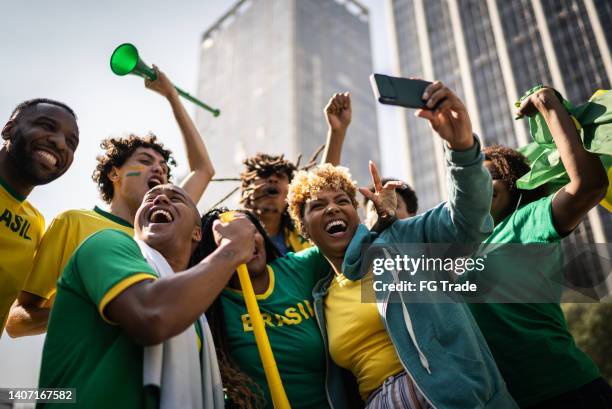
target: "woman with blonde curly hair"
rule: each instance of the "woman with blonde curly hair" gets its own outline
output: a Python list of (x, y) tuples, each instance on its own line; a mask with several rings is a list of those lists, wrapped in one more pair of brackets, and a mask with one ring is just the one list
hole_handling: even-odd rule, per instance
[[(418, 116), (429, 120), (431, 126), (445, 142), (447, 167), (449, 174), (449, 200), (420, 215), (406, 220), (394, 221), (396, 183), (381, 184), (375, 166), (369, 164), (375, 187), (375, 194), (362, 187), (361, 192), (375, 203), (382, 227), (386, 227), (381, 233), (371, 232), (358, 222), (356, 188), (347, 169), (325, 165), (309, 172), (297, 172), (289, 188), (288, 201), (290, 214), (301, 232), (315, 244), (331, 265), (329, 273), (316, 284), (313, 291), (315, 312), (328, 353), (326, 384), (327, 394), (332, 408), (369, 408), (516, 408), (516, 404), (508, 392), (484, 339), (465, 304), (453, 303), (429, 303), (389, 302), (390, 291), (376, 291), (376, 303), (362, 303), (361, 288), (373, 277), (361, 265), (361, 248), (366, 244), (480, 242), (491, 232), (493, 224), (489, 213), (491, 202), (491, 179), (485, 168), (479, 142), (472, 134), (471, 124), (463, 103), (448, 88), (436, 81), (426, 89), (423, 96), (428, 109), (416, 111)], [(377, 278), (394, 276), (389, 270)]]

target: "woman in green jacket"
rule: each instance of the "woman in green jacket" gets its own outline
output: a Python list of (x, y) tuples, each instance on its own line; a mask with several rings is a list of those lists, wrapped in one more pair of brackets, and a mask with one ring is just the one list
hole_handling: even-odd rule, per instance
[[(481, 242), (492, 231), (492, 222), (489, 212), (491, 200), (491, 179), (485, 168), (478, 140), (473, 136), (469, 118), (462, 102), (443, 84), (436, 82), (427, 88), (423, 96), (429, 110), (418, 111), (418, 115), (429, 120), (435, 131), (444, 139), (449, 180), (449, 200), (423, 214), (406, 220), (396, 221), (379, 234), (367, 230), (358, 220), (355, 185), (346, 169), (325, 165), (309, 172), (299, 172), (291, 183), (288, 198), (290, 214), (300, 229), (319, 249), (332, 266), (332, 271), (316, 285), (314, 291), (315, 313), (328, 350), (326, 387), (331, 406), (337, 408), (424, 408), (452, 409), (461, 408), (516, 408), (516, 404), (509, 394), (484, 339), (466, 305), (457, 303), (410, 303), (406, 296), (399, 302), (389, 302), (391, 292), (375, 291), (377, 304), (361, 302), (361, 287), (371, 285), (372, 276), (361, 268), (361, 252), (363, 244)], [(360, 191), (377, 204), (382, 224), (392, 218), (396, 204), (382, 200), (389, 197), (396, 198), (393, 184), (381, 185), (371, 165), (377, 193), (372, 195), (366, 188)], [(397, 282), (397, 271), (389, 271), (378, 277), (388, 282)]]

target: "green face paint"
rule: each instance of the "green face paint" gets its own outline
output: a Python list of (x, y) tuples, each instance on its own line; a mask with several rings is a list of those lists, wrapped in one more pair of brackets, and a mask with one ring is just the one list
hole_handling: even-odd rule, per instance
[(140, 176), (141, 174), (141, 172), (136, 171), (134, 172), (129, 172), (125, 175), (128, 177), (133, 176)]

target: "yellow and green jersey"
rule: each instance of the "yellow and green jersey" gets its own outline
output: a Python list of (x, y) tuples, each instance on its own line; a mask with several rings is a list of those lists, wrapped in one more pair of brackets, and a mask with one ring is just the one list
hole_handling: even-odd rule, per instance
[(0, 336), (1, 336), (12, 304), (22, 289), (31, 270), (35, 253), (44, 232), (45, 223), (43, 217), (24, 197), (13, 190), (4, 180), (0, 179), (0, 309)]
[(93, 210), (69, 210), (58, 215), (51, 223), (43, 237), (36, 255), (32, 269), (23, 290), (49, 300), (55, 294), (57, 282), (69, 259), (81, 243), (92, 234), (104, 229), (117, 229), (133, 236), (133, 226), (119, 217), (95, 207)]
[(289, 229), (291, 228), (285, 228), (284, 232), (285, 244), (287, 246), (288, 250), (294, 252), (298, 252), (306, 249), (311, 247), (313, 245), (309, 241), (299, 234), (295, 228)]
[[(101, 408), (127, 409), (147, 407), (147, 395), (143, 387), (143, 347), (136, 344), (121, 327), (111, 322), (105, 314), (105, 307), (128, 287), (144, 280), (155, 280), (157, 275), (145, 260), (137, 244), (130, 235), (118, 230), (107, 229), (96, 233), (86, 239), (69, 260), (57, 286), (57, 294), (51, 315), (42, 357), (39, 385), (45, 388), (76, 388), (79, 407), (92, 409)], [(65, 407), (60, 404), (44, 404), (44, 408)]]
[[(320, 409), (329, 407), (325, 390), (326, 352), (314, 314), (312, 296), (312, 289), (322, 274), (329, 272), (330, 265), (315, 246), (314, 247), (298, 253), (289, 253), (284, 257), (278, 258), (267, 267), (270, 279), (268, 290), (256, 296), (277, 366), (292, 409)], [(272, 408), (272, 401), (254, 336), (252, 323), (241, 292), (226, 287), (220, 296), (232, 360), (261, 387), (267, 404), (266, 408)]]

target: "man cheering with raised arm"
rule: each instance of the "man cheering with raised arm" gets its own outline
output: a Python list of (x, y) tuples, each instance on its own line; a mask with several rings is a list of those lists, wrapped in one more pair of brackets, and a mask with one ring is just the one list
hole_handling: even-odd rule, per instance
[[(93, 177), (98, 186), (102, 198), (109, 206), (108, 212), (97, 207), (92, 210), (69, 210), (60, 214), (53, 220), (42, 241), (35, 260), (31, 275), (11, 312), (6, 331), (13, 337), (39, 334), (45, 332), (57, 281), (71, 255), (84, 239), (95, 232), (107, 228), (119, 229), (133, 236), (132, 221), (145, 193), (153, 186), (165, 183), (170, 179), (169, 164), (175, 164), (170, 152), (152, 135), (142, 137), (131, 135), (123, 138), (108, 138), (100, 144), (106, 152), (100, 156)], [(198, 202), (214, 173), (206, 148), (195, 126), (184, 108), (174, 87), (166, 75), (154, 66), (158, 76), (156, 81), (145, 80), (145, 85), (165, 97), (169, 102), (181, 131), (189, 164), (190, 172), (180, 184), (194, 202)]]

